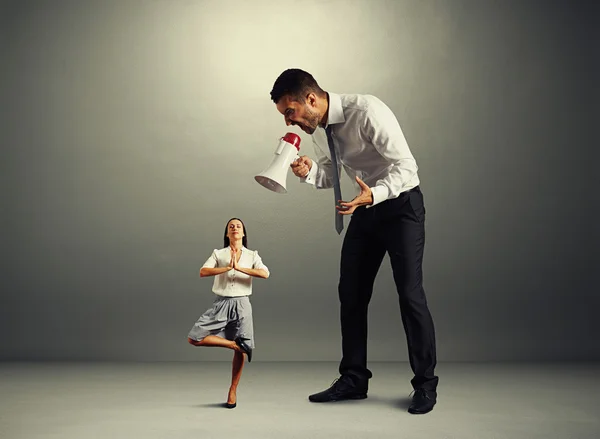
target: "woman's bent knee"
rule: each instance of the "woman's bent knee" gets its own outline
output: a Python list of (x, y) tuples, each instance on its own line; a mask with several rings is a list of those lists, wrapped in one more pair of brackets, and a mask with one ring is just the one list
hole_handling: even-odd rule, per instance
[(188, 343), (193, 345), (196, 346), (200, 345), (201, 344), (201, 340), (195, 340), (188, 337)]

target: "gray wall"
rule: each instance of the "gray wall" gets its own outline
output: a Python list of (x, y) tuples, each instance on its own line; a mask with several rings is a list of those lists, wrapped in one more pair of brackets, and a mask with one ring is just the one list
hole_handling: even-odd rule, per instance
[[(225, 222), (234, 215), (246, 220), (251, 248), (258, 249), (273, 273), (269, 280), (256, 280), (253, 301), (259, 360), (338, 360), (340, 355), (337, 282), (341, 238), (334, 232), (331, 214), (332, 191), (316, 191), (289, 177), (287, 195), (270, 193), (252, 180), (270, 161), (279, 137), (289, 130), (302, 134), (302, 153), (313, 155), (309, 136), (286, 127), (268, 96), (275, 78), (287, 67), (308, 69), (327, 91), (376, 94), (397, 114), (419, 166), (427, 211), (425, 286), (436, 325), (440, 360), (600, 359), (597, 268), (599, 202), (592, 175), (598, 142), (590, 127), (598, 121), (593, 82), (591, 1), (379, 1), (63, 1), (3, 1), (1, 8), (1, 155), (2, 245), (0, 331), (1, 359), (229, 360), (229, 351), (191, 348), (185, 341), (188, 330), (212, 301), (211, 279), (198, 279), (198, 269), (214, 248), (221, 246)], [(370, 310), (370, 360), (407, 360), (406, 347), (388, 259), (384, 260)], [(353, 190), (346, 177), (342, 189), (349, 199)]]

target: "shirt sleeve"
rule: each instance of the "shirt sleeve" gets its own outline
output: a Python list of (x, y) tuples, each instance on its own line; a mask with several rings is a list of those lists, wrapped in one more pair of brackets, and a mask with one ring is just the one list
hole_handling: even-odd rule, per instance
[(263, 262), (257, 251), (254, 251), (254, 256), (253, 269), (261, 269), (265, 270), (269, 275), (271, 273), (270, 272), (268, 268)]
[(202, 268), (214, 268), (218, 266), (218, 259), (216, 254), (217, 250), (215, 249), (210, 256), (203, 265)]
[[(300, 178), (300, 181), (306, 183), (313, 185), (316, 189), (327, 189), (333, 187), (333, 165), (330, 159), (322, 150), (313, 138), (313, 146), (316, 159), (312, 160), (313, 162), (312, 166), (306, 178)], [(341, 173), (341, 169), (338, 169), (338, 173)]]
[(377, 181), (374, 187), (371, 187), (373, 199), (373, 206), (388, 199), (396, 198), (401, 192), (406, 183), (411, 180), (418, 170), (417, 164), (410, 150), (402, 130), (395, 116), (389, 107), (377, 98), (373, 98), (368, 108), (363, 126), (364, 133), (376, 149), (392, 166), (387, 176)]

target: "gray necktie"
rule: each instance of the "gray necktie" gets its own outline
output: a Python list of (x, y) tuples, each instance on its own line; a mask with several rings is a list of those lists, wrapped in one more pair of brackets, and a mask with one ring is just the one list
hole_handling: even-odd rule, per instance
[[(331, 156), (331, 160), (333, 169), (333, 181), (335, 201), (335, 205), (338, 206), (338, 200), (342, 200), (339, 174), (338, 167), (338, 163), (336, 155), (332, 136), (331, 131), (331, 124), (326, 129), (327, 138)], [(335, 229), (340, 235), (344, 227), (343, 222), (343, 216), (337, 212), (336, 208), (335, 215)]]

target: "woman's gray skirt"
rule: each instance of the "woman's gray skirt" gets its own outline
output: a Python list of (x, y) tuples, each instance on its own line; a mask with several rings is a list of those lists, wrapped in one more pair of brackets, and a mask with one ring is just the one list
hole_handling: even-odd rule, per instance
[(205, 312), (197, 321), (189, 332), (188, 337), (199, 342), (208, 335), (215, 335), (230, 340), (234, 340), (238, 337), (249, 339), (245, 342), (254, 350), (254, 341), (252, 311), (252, 307), (248, 296), (230, 297), (217, 296), (213, 303), (212, 307)]

